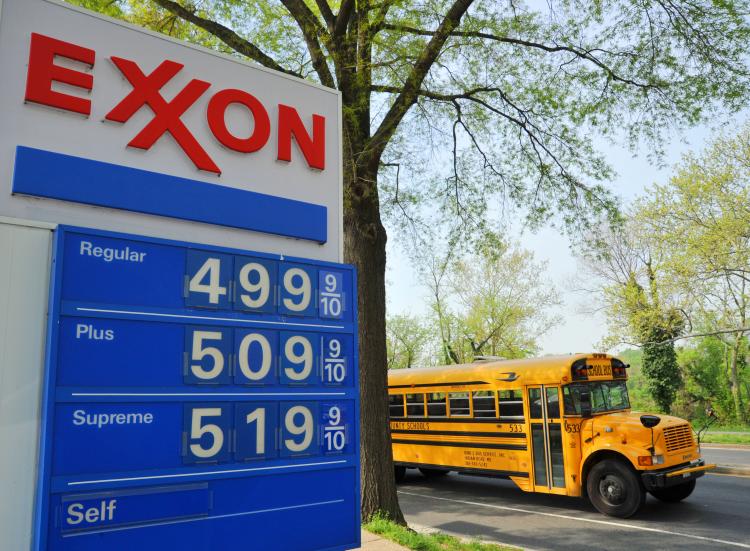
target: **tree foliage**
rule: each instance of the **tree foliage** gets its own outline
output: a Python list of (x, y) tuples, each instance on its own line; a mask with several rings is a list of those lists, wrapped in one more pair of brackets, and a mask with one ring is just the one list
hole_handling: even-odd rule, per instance
[[(737, 417), (732, 389), (729, 383), (731, 379), (732, 352), (727, 343), (715, 337), (705, 337), (680, 351), (678, 360), (683, 371), (684, 387), (684, 402), (681, 413), (691, 418), (703, 418), (707, 408), (712, 408), (723, 422), (729, 421), (742, 422), (742, 417)], [(748, 348), (747, 339), (742, 344), (738, 364), (738, 379), (743, 387), (746, 397), (750, 389), (750, 371), (747, 360)]]
[(660, 411), (669, 412), (681, 382), (674, 341), (683, 331), (685, 320), (682, 307), (684, 296), (674, 285), (665, 268), (665, 256), (660, 244), (649, 231), (644, 231), (640, 218), (634, 213), (621, 226), (611, 227), (587, 239), (581, 250), (586, 278), (595, 285), (595, 295), (603, 305), (610, 335), (606, 341), (609, 347), (624, 342), (643, 347), (642, 371), (649, 392)]
[[(749, 394), (745, 375), (750, 317), (750, 126), (745, 125), (734, 137), (718, 137), (705, 151), (686, 155), (667, 183), (655, 185), (635, 204), (624, 227), (605, 233), (603, 238), (591, 239), (585, 253), (591, 269), (601, 276), (600, 285), (611, 321), (612, 342), (625, 340), (643, 345), (643, 370), (654, 398), (663, 410), (673, 401), (679, 380), (674, 345), (676, 339), (692, 334), (703, 338), (681, 351), (679, 361), (686, 384), (683, 390), (695, 401), (705, 402), (710, 398), (724, 405), (724, 390), (731, 396), (733, 406), (730, 413), (722, 406), (724, 416), (739, 421), (746, 421)], [(711, 383), (706, 377), (707, 372), (719, 377)], [(706, 392), (698, 392), (697, 382), (705, 385)]]
[(668, 253), (666, 267), (671, 277), (690, 300), (690, 315), (700, 326), (724, 331), (715, 335), (728, 346), (728, 379), (734, 403), (733, 417), (739, 420), (748, 420), (746, 404), (750, 398), (742, 383), (740, 363), (744, 361), (743, 348), (750, 330), (750, 125), (745, 125), (735, 136), (718, 138), (703, 153), (687, 155), (676, 169), (676, 173), (667, 184), (655, 186), (639, 205), (643, 222)]
[(404, 361), (416, 357), (409, 352), (417, 351), (423, 366), (441, 364), (468, 363), (480, 356), (494, 356), (510, 358), (526, 357), (539, 351), (538, 341), (560, 318), (551, 311), (561, 302), (554, 286), (546, 277), (546, 264), (536, 261), (530, 252), (497, 240), (485, 241), (473, 252), (458, 250), (455, 244), (442, 248), (433, 245), (419, 260), (423, 284), (429, 291), (428, 298), (429, 314), (423, 318), (412, 315), (393, 316), (388, 320), (389, 343), (389, 367), (404, 367)]
[(628, 369), (628, 392), (631, 406), (635, 411), (644, 412), (650, 412), (657, 411), (658, 407), (652, 397), (647, 386), (647, 382), (642, 370), (642, 361), (643, 351), (639, 348), (627, 348), (617, 352), (617, 356), (630, 366)]
[(644, 139), (658, 153), (665, 132), (745, 107), (748, 90), (746, 47), (750, 33), (746, 19), (748, 0), (729, 0), (573, 2), (566, 0), (538, 2), (459, 0), (281, 0), (277, 2), (228, 0), (77, 0), (81, 3), (145, 26), (249, 59), (266, 67), (312, 80), (340, 90), (342, 99), (345, 258), (359, 270), (363, 518), (370, 518), (378, 509), (401, 521), (391, 475), (389, 434), (378, 427), (386, 421), (385, 232), (382, 216), (393, 215), (391, 223), (417, 220), (414, 207), (428, 202), (449, 218), (459, 216), (468, 227), (482, 228), (490, 206), (522, 208), (534, 223), (552, 220), (576, 231), (599, 212), (614, 218), (616, 205), (602, 183), (613, 174), (596, 148), (598, 140), (625, 137), (633, 144)]
[(387, 334), (388, 368), (393, 369), (423, 367), (427, 364), (427, 348), (433, 337), (430, 327), (417, 315), (402, 314), (388, 317), (386, 325)]
[(663, 342), (671, 338), (670, 334), (655, 327), (644, 334), (645, 338), (651, 339), (648, 344), (643, 344), (643, 371), (646, 378), (648, 390), (661, 412), (670, 413), (678, 390), (682, 384), (674, 342)]
[(546, 265), (535, 261), (532, 252), (504, 245), (500, 250), (486, 251), (459, 260), (452, 269), (450, 281), (450, 290), (455, 302), (455, 315), (461, 322), (461, 330), (452, 348), (462, 350), (462, 356), (468, 360), (476, 356), (487, 355), (511, 358), (526, 357), (539, 350), (537, 340), (559, 319), (549, 311), (559, 304), (559, 297), (555, 288), (545, 276)]

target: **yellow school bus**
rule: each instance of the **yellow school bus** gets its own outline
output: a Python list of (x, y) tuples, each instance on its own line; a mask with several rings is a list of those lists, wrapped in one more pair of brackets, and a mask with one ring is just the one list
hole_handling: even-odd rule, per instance
[(626, 383), (628, 366), (617, 358), (604, 354), (578, 354), (530, 359), (493, 361), (435, 368), (390, 370), (388, 381), (390, 422), (396, 478), (400, 482), (407, 468), (417, 468), (428, 478), (451, 472), (508, 478), (524, 491), (587, 497), (601, 513), (623, 518), (633, 516), (644, 504), (647, 491), (662, 501), (677, 502), (691, 495), (697, 479), (715, 465), (705, 465), (691, 427), (684, 419), (666, 415), (647, 415), (631, 412)]

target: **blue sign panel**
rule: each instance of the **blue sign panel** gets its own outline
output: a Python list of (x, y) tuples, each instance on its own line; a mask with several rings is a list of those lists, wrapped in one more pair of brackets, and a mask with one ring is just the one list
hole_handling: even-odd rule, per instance
[(211, 550), (240, 548), (265, 550), (350, 549), (359, 546), (359, 480), (356, 274), (351, 266), (61, 226), (56, 232), (52, 280), (35, 549), (42, 550)]
[(243, 190), (209, 184), (199, 181), (18, 145), (13, 174), (13, 193), (56, 199), (225, 226), (258, 231), (324, 243), (328, 240), (326, 220), (328, 211), (325, 206)]

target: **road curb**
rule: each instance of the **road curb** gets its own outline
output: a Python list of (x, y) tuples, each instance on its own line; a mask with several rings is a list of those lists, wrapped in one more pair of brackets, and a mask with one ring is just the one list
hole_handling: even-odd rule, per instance
[(750, 450), (750, 444), (721, 443), (703, 442), (702, 441), (701, 446), (702, 449), (735, 449)]
[(708, 472), (712, 473), (721, 474), (740, 476), (750, 476), (750, 467), (746, 467), (725, 465), (717, 465), (716, 467)]
[(361, 546), (353, 551), (408, 551), (408, 548), (402, 546), (377, 534), (368, 531), (363, 528), (361, 530)]
[(424, 534), (431, 534), (440, 533), (449, 535), (457, 538), (463, 542), (466, 543), (476, 542), (481, 544), (501, 546), (520, 551), (536, 551), (527, 547), (522, 548), (517, 545), (513, 545), (495, 540), (484, 539), (473, 537), (469, 537), (465, 534), (418, 524), (414, 523), (408, 523), (409, 527), (416, 532)]

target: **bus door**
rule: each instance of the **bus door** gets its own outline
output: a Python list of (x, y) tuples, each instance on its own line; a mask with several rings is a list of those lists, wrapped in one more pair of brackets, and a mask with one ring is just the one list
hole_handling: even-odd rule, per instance
[(532, 478), (534, 491), (546, 493), (566, 494), (563, 450), (560, 390), (558, 386), (539, 385), (526, 387), (529, 409), (529, 418), (532, 452), (532, 461), (533, 469)]

